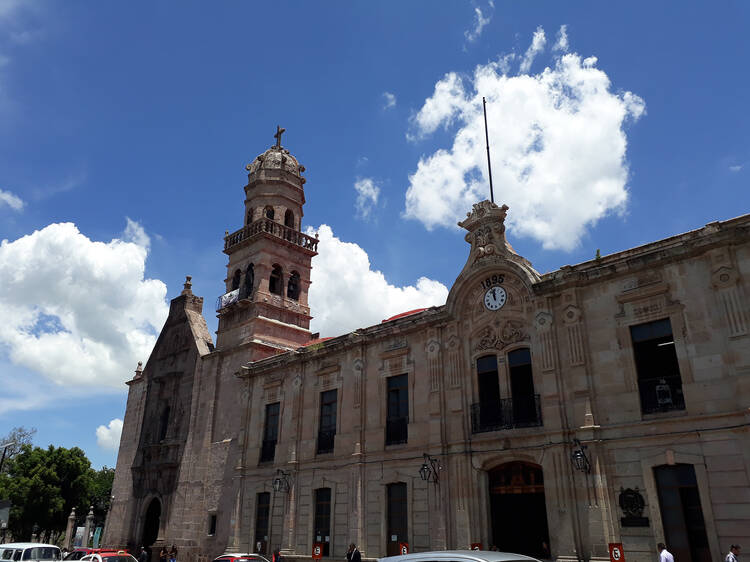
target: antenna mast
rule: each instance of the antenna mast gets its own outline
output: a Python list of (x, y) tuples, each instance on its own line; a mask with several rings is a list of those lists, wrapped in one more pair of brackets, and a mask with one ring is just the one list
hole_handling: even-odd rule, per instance
[(491, 202), (494, 203), (494, 193), (493, 188), (491, 167), (490, 154), (488, 134), (487, 119), (486, 110), (486, 100), (483, 96), (483, 102), (484, 120), (485, 128), (486, 144), (488, 167)]

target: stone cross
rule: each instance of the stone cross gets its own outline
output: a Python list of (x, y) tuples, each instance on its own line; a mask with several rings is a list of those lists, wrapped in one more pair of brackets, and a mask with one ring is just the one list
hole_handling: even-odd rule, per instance
[(285, 131), (285, 129), (277, 125), (277, 131), (274, 137), (277, 140), (276, 147), (281, 147), (281, 137), (282, 135)]

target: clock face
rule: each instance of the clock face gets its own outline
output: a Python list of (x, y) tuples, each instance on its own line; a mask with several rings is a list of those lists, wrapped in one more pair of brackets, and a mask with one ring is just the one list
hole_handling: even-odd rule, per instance
[(487, 290), (484, 296), (484, 304), (487, 309), (493, 311), (499, 310), (505, 303), (507, 299), (507, 297), (505, 289), (499, 285), (494, 285)]

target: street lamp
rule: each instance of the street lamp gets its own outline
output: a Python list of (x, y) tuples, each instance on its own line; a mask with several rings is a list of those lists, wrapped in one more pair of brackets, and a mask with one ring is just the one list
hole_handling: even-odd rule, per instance
[(281, 469), (277, 469), (276, 476), (273, 480), (272, 483), (273, 490), (276, 492), (283, 491), (288, 492), (290, 488), (288, 477), (288, 473)]
[(585, 473), (590, 473), (591, 467), (589, 459), (587, 457), (586, 452), (587, 446), (582, 444), (578, 439), (574, 439), (574, 445), (576, 446), (571, 453), (571, 460), (575, 469)]
[(0, 446), (3, 450), (2, 455), (0, 458), (0, 473), (1, 471), (5, 456), (6, 456), (7, 448), (12, 446), (16, 444), (16, 442), (10, 442)]
[(439, 472), (442, 468), (438, 458), (434, 458), (427, 454), (423, 454), (423, 463), (419, 470), (420, 477), (423, 481), (430, 482), (437, 484), (439, 480)]

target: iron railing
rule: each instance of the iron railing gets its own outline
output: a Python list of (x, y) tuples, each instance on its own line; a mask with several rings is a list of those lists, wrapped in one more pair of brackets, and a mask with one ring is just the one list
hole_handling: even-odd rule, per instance
[(335, 430), (321, 430), (318, 432), (317, 449), (317, 454), (323, 454), (332, 453), (334, 450), (335, 437), (336, 433)]
[(540, 397), (537, 393), (526, 397), (511, 398), (487, 401), (471, 404), (472, 433), (478, 433), (517, 428), (542, 426)]
[(407, 443), (408, 437), (408, 417), (400, 417), (398, 418), (390, 418), (386, 420), (386, 440), (385, 444), (388, 445)]
[(684, 395), (682, 389), (681, 377), (678, 375), (659, 377), (639, 380), (639, 389), (642, 413), (646, 414), (685, 409)]

